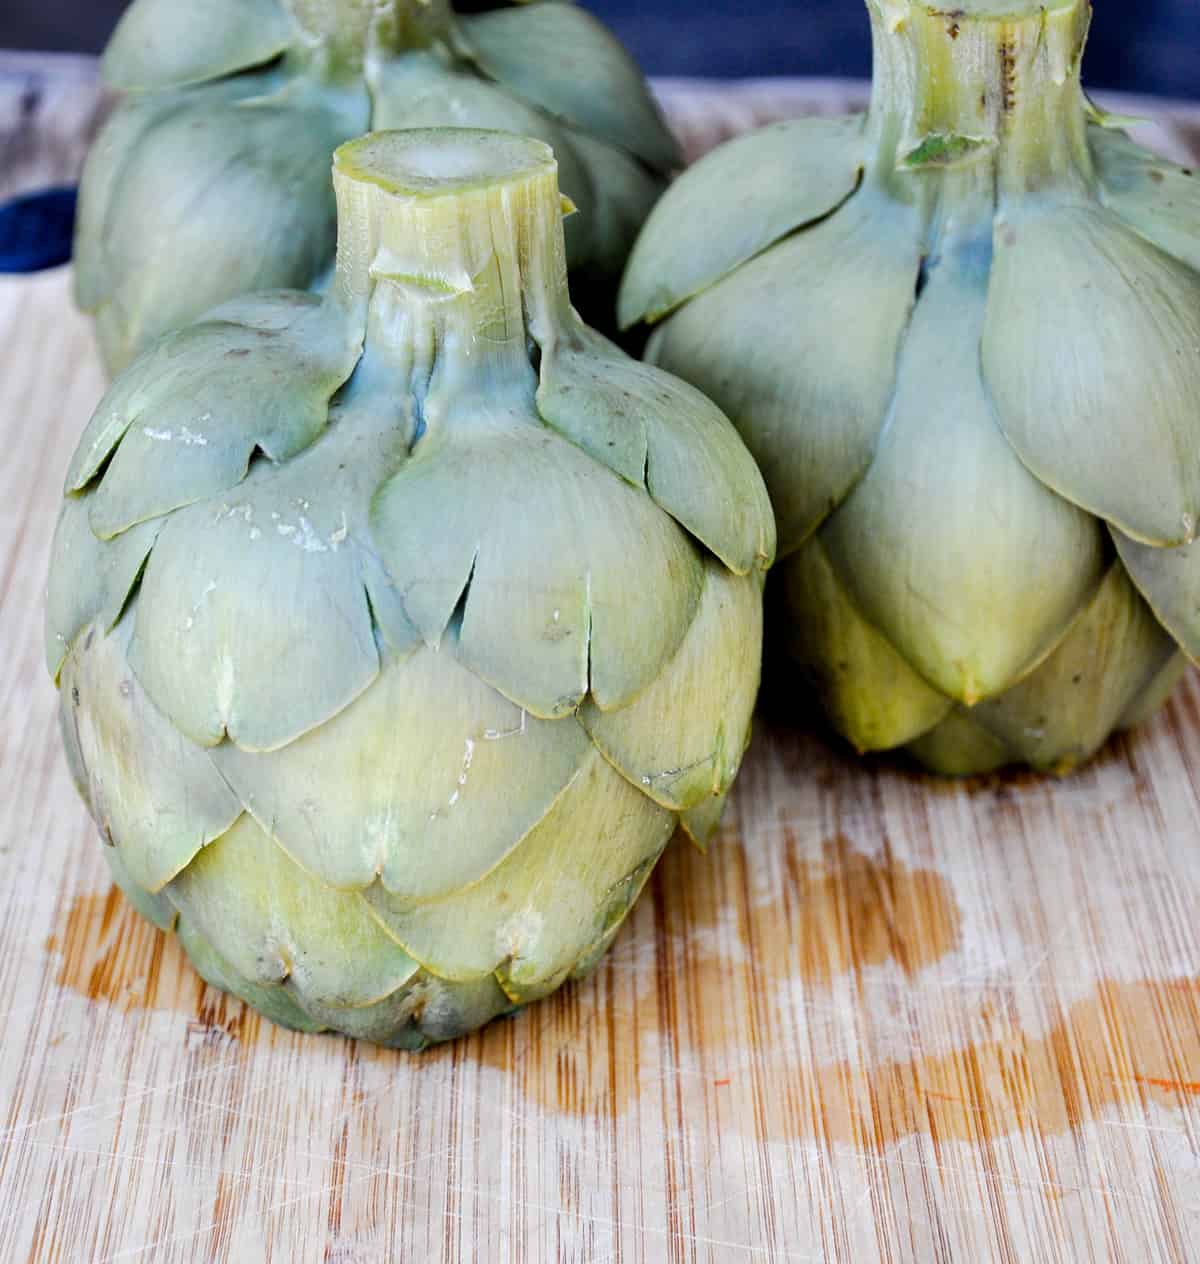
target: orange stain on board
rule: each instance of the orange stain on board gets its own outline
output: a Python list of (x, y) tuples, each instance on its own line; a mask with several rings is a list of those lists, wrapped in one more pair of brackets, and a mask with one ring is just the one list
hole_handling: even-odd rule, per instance
[[(1200, 980), (1100, 982), (1092, 995), (1048, 1017), (1045, 1030), (1026, 1031), (1002, 994), (983, 993), (966, 1008), (950, 1001), (958, 1029), (988, 1033), (947, 1051), (921, 1052), (921, 1032), (913, 1030), (913, 1057), (872, 1056), (870, 1031), (863, 1035), (862, 1061), (828, 1060), (804, 1052), (789, 1062), (777, 1050), (803, 1048), (781, 1026), (803, 1000), (828, 1007), (833, 985), (891, 961), (908, 980), (956, 949), (963, 920), (947, 881), (934, 871), (908, 867), (889, 855), (869, 857), (838, 835), (810, 859), (789, 839), (785, 883), (771, 902), (737, 907), (746, 861), (736, 844), (705, 858), (678, 844), (668, 850), (635, 918), (591, 980), (571, 986), (510, 1022), (495, 1024), (469, 1042), (472, 1060), (501, 1070), (519, 1093), (545, 1110), (604, 1124), (637, 1109), (644, 1081), (647, 1104), (658, 1106), (665, 1067), (683, 1115), (720, 1109), (743, 1129), (751, 1119), (761, 1139), (848, 1144), (877, 1154), (911, 1136), (978, 1142), (1025, 1132), (1059, 1136), (1124, 1106), (1136, 1120), (1146, 1104), (1185, 1105), (1200, 1091)], [(735, 909), (745, 953), (735, 960), (721, 954), (715, 930)], [(650, 969), (631, 970), (630, 935), (643, 953), (654, 943)]]
[(47, 940), (46, 949), (60, 957), (56, 983), (93, 1001), (99, 1001), (125, 1012), (138, 1010), (182, 1012), (193, 1020), (188, 1032), (189, 1041), (213, 1033), (247, 1040), (257, 1032), (260, 1018), (239, 1001), (207, 986), (192, 968), (175, 935), (165, 933), (141, 916), (114, 884), (106, 894), (83, 894), (72, 901), (58, 930)]

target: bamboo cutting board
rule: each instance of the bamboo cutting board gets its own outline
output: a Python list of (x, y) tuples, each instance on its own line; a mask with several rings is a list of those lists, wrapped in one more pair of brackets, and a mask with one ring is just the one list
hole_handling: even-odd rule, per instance
[[(675, 842), (610, 954), (591, 979), (479, 1035), (417, 1057), (279, 1030), (197, 980), (174, 941), (140, 921), (109, 884), (99, 846), (62, 761), (40, 643), (43, 576), (65, 463), (102, 386), (86, 323), (70, 309), (67, 273), (0, 283), (0, 1258), (43, 1261), (640, 1261), (1173, 1261), (1200, 1259), (1200, 683), (1190, 676), (1162, 717), (1063, 783), (1014, 774), (943, 784), (886, 761), (861, 765), (819, 738), (762, 721), (720, 839), (707, 858)], [(751, 85), (718, 93), (676, 83), (663, 91), (694, 152), (751, 119), (837, 103), (853, 88)], [(0, 61), (0, 152), (8, 185), (69, 171), (98, 108), (88, 71), (57, 97), (54, 157), (39, 143), (14, 145)], [(1186, 120), (1156, 130), (1157, 142), (1180, 152), (1199, 135)]]

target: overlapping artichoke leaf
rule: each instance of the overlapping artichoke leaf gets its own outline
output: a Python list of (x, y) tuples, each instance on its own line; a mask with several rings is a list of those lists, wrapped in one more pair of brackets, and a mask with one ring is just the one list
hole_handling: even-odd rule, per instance
[(761, 474), (727, 418), (701, 393), (683, 381), (652, 366), (634, 361), (602, 337), (581, 326), (544, 347), (537, 398), (538, 411), (547, 423), (632, 484), (645, 487), (656, 502), (738, 574), (772, 563), (775, 550), (775, 523)]
[(1200, 359), (1200, 278), (1100, 207), (1030, 198), (1002, 209), (995, 231), (996, 248), (982, 348), (985, 380), (997, 405), (1000, 425), (1028, 469), (1055, 491), (1142, 542), (1173, 546), (1194, 538), (1200, 511)]
[(120, 178), (106, 182), (111, 196), (103, 213), (103, 237), (93, 251), (104, 259), (97, 271), (108, 275), (106, 301), (119, 313), (120, 343), (105, 348), (112, 367), (119, 367), (151, 337), (180, 326), (228, 297), (231, 275), (244, 292), (290, 286), (306, 289), (326, 267), (336, 241), (335, 208), (328, 159), (336, 145), (367, 129), (369, 112), (365, 88), (323, 93), (300, 78), (281, 82), (273, 75), (259, 85), (267, 95), (231, 100), (230, 80), (194, 90), (177, 107), (158, 115), (135, 136), (121, 135), (132, 147), (110, 160), (121, 164)]
[(198, 850), (226, 831), (242, 813), (242, 805), (210, 761), (206, 752), (184, 738), (149, 700), (126, 660), (134, 616), (129, 612), (109, 635), (93, 624), (75, 640), (62, 669), (60, 700), (65, 727), (71, 731), (86, 777), (91, 811), (105, 837), (119, 852), (124, 870), (141, 890), (155, 894), (192, 860)]
[(722, 145), (690, 168), (686, 177), (666, 193), (647, 222), (629, 261), (619, 300), (619, 322), (626, 328), (640, 320), (656, 321), (789, 234), (827, 215), (853, 192), (861, 176), (864, 158), (863, 121), (862, 117), (795, 119), (753, 131)]
[(1067, 771), (1090, 758), (1119, 725), (1122, 717), (1176, 655), (1176, 646), (1132, 585), (1119, 561), (1113, 563), (1095, 595), (1071, 627), (1063, 641), (1040, 667), (1002, 696), (975, 708), (971, 716), (1003, 741), (1016, 757), (1040, 770)]
[(225, 495), (178, 510), (164, 525), (148, 563), (139, 592), (130, 661), (150, 696), (184, 734), (202, 746), (214, 746), (226, 734), (245, 750), (275, 750), (339, 713), (376, 678), (380, 666), (374, 626), (397, 654), (414, 649), (418, 639), (372, 548), (365, 518), (374, 486), (404, 462), (412, 427), (386, 409), (377, 417), (367, 401), (336, 419), (319, 440), (282, 467), (259, 461), (240, 485)]
[(102, 633), (107, 633), (119, 619), (163, 524), (161, 520), (143, 523), (110, 541), (100, 541), (90, 527), (90, 513), (94, 492), (66, 496), (62, 505), (53, 543), (54, 564), (50, 570), (47, 594), (45, 626), (47, 667), (56, 681), (70, 646), (84, 626), (95, 621)]
[(999, 769), (1015, 761), (1016, 757), (1005, 742), (973, 719), (970, 712), (961, 708), (956, 708), (933, 729), (909, 744), (907, 748), (928, 770), (943, 776), (982, 775)]
[(90, 523), (96, 535), (108, 540), (143, 522), (231, 488), (244, 478), (256, 449), (276, 463), (291, 458), (314, 441), (326, 426), (331, 398), (351, 374), (361, 352), (361, 336), (342, 319), (337, 309), (307, 294), (292, 292), (229, 303), (201, 322), (165, 336), (122, 375), (100, 403), (76, 451), (67, 475), (67, 490), (79, 492), (107, 465), (90, 501)]
[(152, 895), (134, 881), (124, 866), (119, 851), (113, 847), (106, 847), (103, 852), (112, 880), (140, 915), (162, 931), (169, 932), (175, 928), (177, 921), (177, 911), (164, 894)]
[(943, 693), (969, 705), (1002, 692), (1052, 650), (1101, 580), (1105, 567), (1103, 531), (1097, 521), (1039, 483), (1019, 461), (998, 428), (980, 376), (979, 348), (986, 303), (991, 224), (985, 236), (947, 240), (931, 265), (901, 353), (896, 396), (872, 466), (822, 530), (823, 548), (855, 606), (916, 671)]
[(312, 1017), (352, 1038), (369, 1040), (390, 1047), (418, 1053), (433, 1042), (451, 1039), (480, 1028), (499, 1015), (513, 1010), (514, 1004), (504, 993), (494, 975), (464, 983), (446, 982), (422, 970), (394, 993), (373, 1005), (355, 1008), (337, 1007), (307, 1001), (305, 1008)]
[(1200, 179), (1193, 170), (1183, 168), (1150, 152), (1123, 134), (1099, 126), (1089, 130), (1089, 140), (1100, 183), (1100, 194), (1103, 202), (1129, 224), (1159, 247), (1196, 270), (1200, 270)]
[(1189, 659), (1180, 651), (1171, 656), (1155, 676), (1146, 683), (1120, 717), (1118, 727), (1123, 730), (1135, 728), (1151, 720), (1167, 702), (1189, 668)]
[[(579, 718), (601, 751), (629, 782), (662, 806), (678, 812), (699, 808), (705, 800), (719, 800), (731, 786), (747, 744), (760, 673), (749, 668), (761, 653), (762, 617), (762, 579), (757, 575), (733, 576), (714, 558), (706, 562), (704, 591), (697, 614), (681, 646), (657, 678), (629, 706), (617, 711), (602, 711), (591, 701), (585, 702)], [(720, 818), (708, 822), (700, 812), (693, 823), (715, 830)], [(696, 840), (706, 844), (708, 833)]]
[(281, 984), (257, 984), (237, 972), (187, 918), (178, 918), (177, 930), (179, 939), (193, 967), (205, 982), (244, 1001), (271, 1021), (286, 1028), (313, 1034), (326, 1029), (322, 1024), (312, 1019)]
[(648, 86), (632, 57), (600, 22), (584, 10), (571, 4), (547, 3), (463, 16), (457, 25), (462, 49), (482, 70), (519, 97), (602, 140), (633, 153), (654, 168), (666, 172), (683, 165), (678, 147), (655, 105)]
[[(587, 174), (591, 190), (589, 194), (575, 197), (566, 183), (560, 180), (563, 189), (575, 204), (577, 213), (569, 216), (564, 224), (569, 262), (575, 269), (593, 270), (602, 275), (619, 275), (638, 233), (663, 190), (662, 177), (652, 173), (626, 151), (575, 129), (566, 128), (575, 158)], [(556, 148), (555, 152), (562, 170), (562, 153)], [(586, 241), (586, 249), (581, 245), (572, 244)], [(606, 311), (606, 319), (611, 321), (611, 313)]]
[(885, 750), (906, 744), (932, 729), (950, 713), (953, 703), (923, 680), (879, 632), (857, 611), (830, 563), (820, 536), (814, 537), (779, 567), (775, 583), (788, 615), (782, 623), (792, 657), (809, 676), (834, 724), (859, 751)]
[(674, 829), (675, 816), (632, 787), (593, 748), (563, 794), (517, 849), (478, 883), (436, 901), (405, 901), (376, 884), (363, 895), (382, 922), (413, 957), (442, 979), (470, 981), (500, 970), (504, 988), (515, 1001), (531, 1000), (557, 987), (594, 942), (608, 932), (609, 896), (624, 900), (626, 878), (660, 853)]
[(1111, 534), (1132, 580), (1161, 622), (1192, 661), (1200, 664), (1200, 543), (1164, 549), (1140, 544), (1114, 529)]
[(389, 659), (372, 687), (341, 714), (295, 742), (269, 754), (246, 754), (228, 742), (212, 750), (212, 758), (261, 825), (307, 870), (334, 887), (361, 890), (380, 876), (384, 888), (405, 900), (435, 899), (476, 882), (507, 856), (547, 812), (591, 750), (586, 733), (573, 718), (551, 722), (528, 715), (457, 662), (449, 638), (436, 648), (423, 647), (405, 659)]
[(793, 552), (846, 495), (868, 467), (892, 397), (899, 348), (913, 306), (921, 258), (921, 221), (909, 207), (881, 203), (881, 194), (865, 188), (835, 215), (775, 246), (688, 303), (665, 322), (652, 338), (647, 357), (669, 370), (677, 368), (731, 418), (761, 470), (775, 510), (780, 556)]
[(127, 98), (118, 105), (100, 131), (87, 156), (82, 173), (73, 254), (73, 280), (76, 300), (83, 310), (93, 311), (111, 297), (118, 280), (108, 262), (109, 222), (114, 195), (145, 134), (198, 102), (207, 102), (208, 107), (262, 94), (277, 82), (276, 77), (242, 76), (202, 90), (158, 93)]
[(536, 415), (480, 397), (471, 407), (430, 428), (407, 463), (380, 487), (371, 512), (374, 542), (426, 643), (437, 645), (454, 616), (459, 661), (531, 714), (551, 720), (574, 712), (589, 690), (603, 709), (623, 706), (654, 680), (680, 644), (696, 612), (703, 585), (703, 567), (695, 546), (641, 489), (634, 488), (540, 422)]
[(228, 967), (257, 988), (287, 982), (305, 1009), (309, 1003), (351, 1009), (379, 1002), (410, 981), (420, 968), (383, 930), (360, 895), (336, 891), (295, 864), (249, 815), (243, 814), (231, 829), (204, 848), (165, 890), (188, 925), (211, 944), (219, 944)]
[(217, 78), (266, 63), (286, 50), (298, 34), (278, 0), (204, 0), (202, 11), (174, 0), (135, 0), (121, 17), (105, 50), (101, 64), (104, 77), (111, 86), (123, 90), (143, 91), (183, 86)]

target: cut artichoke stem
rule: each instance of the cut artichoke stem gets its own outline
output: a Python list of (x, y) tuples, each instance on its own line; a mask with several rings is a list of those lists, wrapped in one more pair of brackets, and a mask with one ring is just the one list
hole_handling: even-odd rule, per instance
[(361, 321), (370, 321), (372, 353), (392, 359), (414, 382), (436, 392), (435, 369), (438, 378), (526, 386), (530, 384), (529, 337), (547, 345), (563, 322), (574, 320), (568, 293), (563, 214), (572, 208), (559, 194), (554, 152), (540, 141), (490, 131), (434, 129), (376, 133), (341, 146), (334, 155), (334, 181), (339, 211), (338, 257), (331, 293), (335, 301)]
[[(1094, 180), (1087, 142), (1088, 105), (1080, 84), (1080, 67), (1090, 19), (1089, 0), (995, 0), (975, 0), (944, 9), (920, 0), (868, 0), (873, 32), (874, 71), (869, 120), (874, 152), (871, 174), (901, 196), (911, 197), (912, 183), (895, 175), (972, 167), (1003, 196), (1050, 187), (1090, 190)], [(926, 197), (934, 190), (924, 187), (917, 190)]]

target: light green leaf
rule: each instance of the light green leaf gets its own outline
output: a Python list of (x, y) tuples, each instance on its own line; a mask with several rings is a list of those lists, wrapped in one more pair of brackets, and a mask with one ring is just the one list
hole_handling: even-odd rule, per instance
[(120, 617), (162, 526), (161, 520), (145, 523), (108, 542), (98, 540), (89, 525), (91, 494), (67, 496), (62, 505), (54, 537), (46, 603), (45, 636), (47, 666), (53, 679), (58, 679), (60, 668), (72, 642), (86, 625), (95, 622), (102, 633), (107, 633)]
[(160, 334), (188, 323), (209, 309), (242, 292), (283, 287), (307, 288), (328, 267), (335, 245), (335, 210), (330, 169), (333, 149), (368, 126), (366, 91), (350, 96), (328, 95), (295, 80), (271, 96), (232, 102), (221, 85), (196, 90), (184, 105), (141, 134), (125, 162), (105, 218), (103, 246), (114, 324), (124, 332), (115, 369)]
[(960, 708), (956, 708), (934, 728), (908, 745), (907, 750), (930, 771), (942, 776), (960, 777), (980, 775), (994, 771), (1015, 761), (1016, 757), (1004, 742), (972, 719), (970, 713)]
[(403, 987), (420, 967), (381, 929), (360, 895), (335, 891), (299, 868), (246, 814), (230, 830), (205, 848), (166, 890), (185, 922), (204, 938), (228, 968), (257, 988), (286, 982), (301, 1006), (361, 1007), (376, 1003)]
[(1183, 653), (1176, 653), (1142, 690), (1122, 715), (1118, 723), (1119, 730), (1135, 728), (1149, 721), (1166, 703), (1186, 673), (1189, 665), (1189, 660)]
[(979, 350), (986, 300), (989, 241), (947, 242), (923, 289), (901, 354), (896, 397), (889, 422), (869, 471), (823, 529), (822, 542), (855, 607), (937, 691), (969, 705), (1001, 693), (1051, 651), (1101, 580), (1105, 567), (1103, 533), (1097, 521), (1044, 487), (1022, 465), (999, 430), (980, 377)]
[(1195, 171), (1183, 168), (1145, 149), (1121, 133), (1094, 128), (1089, 131), (1089, 140), (1100, 183), (1100, 194), (1104, 204), (1150, 241), (1196, 270), (1200, 270), (1200, 180)]
[(802, 674), (816, 689), (834, 725), (860, 752), (889, 749), (904, 745), (932, 729), (951, 712), (952, 702), (929, 686), (855, 608), (829, 561), (820, 537), (815, 537), (777, 569), (774, 579), (779, 606), (774, 619), (781, 640)]
[(224, 319), (210, 319), (166, 336), (127, 370), (105, 397), (85, 434), (68, 476), (73, 489), (90, 482), (102, 462), (112, 456), (90, 503), (90, 520), (95, 534), (108, 539), (141, 522), (232, 488), (243, 479), (256, 448), (276, 463), (287, 460), (312, 443), (325, 426), (331, 397), (351, 374), (360, 352), (357, 338), (343, 326), (336, 308), (308, 294), (288, 293), (270, 297), (276, 320), (240, 323), (234, 304)]
[(140, 915), (164, 932), (170, 932), (176, 924), (177, 914), (175, 908), (164, 895), (152, 895), (137, 884), (124, 866), (119, 851), (113, 847), (105, 847), (103, 853), (113, 881)]
[(1001, 697), (976, 707), (972, 718), (998, 736), (1017, 755), (1038, 770), (1062, 773), (1071, 770), (1090, 758), (1119, 726), (1123, 715), (1154, 682), (1175, 654), (1177, 649), (1130, 582), (1121, 563), (1114, 562), (1098, 592), (1054, 653), (1032, 674)]
[(73, 644), (63, 666), (61, 688), (64, 725), (72, 731), (86, 775), (92, 814), (106, 839), (119, 851), (124, 869), (142, 890), (155, 894), (193, 859), (198, 850), (229, 828), (243, 809), (204, 751), (179, 734), (149, 700), (130, 669), (126, 656), (133, 619), (128, 614), (108, 636), (93, 625)]
[(698, 387), (732, 419), (762, 471), (777, 520), (780, 556), (793, 552), (846, 495), (869, 464), (892, 397), (898, 351), (914, 300), (921, 253), (919, 219), (905, 207), (881, 205), (878, 194), (863, 191), (834, 216), (767, 251), (681, 309), (663, 325), (650, 345), (649, 358)]
[(634, 361), (605, 340), (582, 328), (545, 349), (537, 398), (538, 409), (545, 421), (628, 481), (647, 487), (653, 499), (738, 574), (769, 565), (774, 556), (774, 519), (762, 477), (731, 424), (711, 402), (688, 384), (658, 369)]
[(1070, 500), (1146, 543), (1180, 544), (1194, 537), (1200, 512), (1200, 368), (1200, 277), (1095, 206), (1032, 201), (1024, 208), (1010, 206), (996, 223), (996, 249), (983, 342), (984, 376), (998, 409), (1000, 424), (1022, 460), (1039, 479)]
[(630, 258), (619, 299), (619, 321), (625, 329), (640, 320), (657, 321), (789, 234), (828, 214), (853, 192), (861, 175), (864, 152), (862, 117), (829, 119), (807, 118), (775, 124), (729, 141), (699, 161), (673, 184), (650, 215)]
[(561, 982), (609, 927), (610, 899), (616, 893), (625, 908), (628, 876), (660, 853), (674, 828), (675, 818), (632, 787), (593, 750), (571, 783), (537, 827), (505, 861), (474, 886), (434, 902), (400, 900), (376, 885), (364, 893), (378, 917), (415, 958), (437, 976), (457, 982), (481, 978), (505, 964), (504, 979), (515, 1000)]
[(544, 816), (590, 750), (586, 734), (574, 718), (550, 722), (527, 715), (458, 663), (447, 644), (436, 650), (423, 647), (402, 661), (388, 660), (371, 688), (336, 717), (282, 749), (269, 754), (248, 754), (227, 743), (213, 750), (212, 758), (264, 829), (301, 865), (331, 886), (361, 890), (380, 876), (386, 889), (407, 900), (425, 900), (449, 894), (476, 881), (498, 864)]
[(652, 166), (667, 172), (682, 165), (678, 147), (652, 98), (647, 83), (630, 55), (604, 26), (582, 8), (563, 4), (537, 4), (524, 8), (502, 9), (461, 18), (458, 25), (467, 53), (489, 75), (527, 101), (609, 143), (630, 151)]
[(603, 712), (591, 700), (581, 709), (580, 720), (606, 758), (636, 787), (663, 806), (678, 812), (699, 807), (703, 800), (721, 798), (733, 782), (749, 737), (751, 719), (760, 677), (762, 628), (761, 580), (756, 576), (735, 577), (713, 558), (706, 563), (704, 592), (694, 621), (680, 648), (658, 678), (625, 709)]
[(122, 16), (105, 50), (101, 64), (104, 77), (111, 86), (124, 91), (145, 91), (179, 86), (217, 78), (270, 61), (285, 50), (297, 34), (277, 0), (205, 0), (202, 11), (173, 0), (135, 0)]
[(1159, 548), (1137, 543), (1113, 528), (1112, 536), (1132, 580), (1160, 621), (1193, 662), (1200, 662), (1200, 544), (1170, 548)]
[(286, 1028), (313, 1034), (325, 1029), (323, 1025), (309, 1016), (282, 984), (257, 984), (239, 973), (220, 956), (205, 937), (185, 918), (180, 918), (177, 931), (182, 946), (197, 973), (211, 986), (243, 1001), (275, 1023)]
[(379, 490), (370, 522), (377, 547), (426, 642), (437, 645), (465, 593), (456, 651), (460, 661), (517, 704), (543, 718), (558, 718), (575, 710), (590, 687), (601, 707), (621, 706), (652, 681), (677, 648), (693, 618), (702, 585), (701, 562), (692, 543), (646, 493), (629, 485), (531, 416), (479, 401), (475, 415), (452, 415), (418, 442), (410, 461)]

